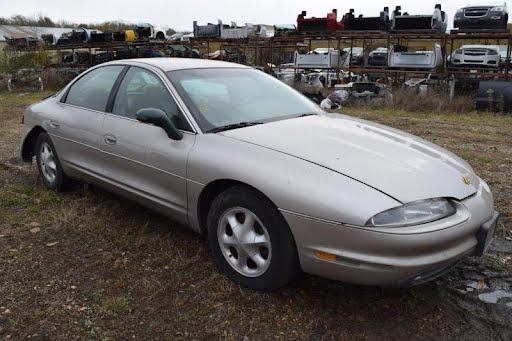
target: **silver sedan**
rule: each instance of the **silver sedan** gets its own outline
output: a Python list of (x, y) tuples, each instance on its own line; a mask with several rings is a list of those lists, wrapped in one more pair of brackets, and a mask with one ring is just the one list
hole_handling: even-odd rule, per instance
[(203, 60), (159, 58), (105, 63), (83, 73), (57, 94), (29, 107), (23, 117), (22, 159), (30, 163), (35, 156), (42, 180), (48, 189), (61, 190), (70, 185), (72, 179), (96, 184), (168, 215), (206, 236), (219, 269), (235, 282), (247, 288), (270, 290), (286, 285), (300, 271), (342, 281), (378, 286), (403, 286), (419, 284), (440, 276), (466, 256), (483, 254), (491, 242), (498, 217), (490, 190), (465, 161), (436, 145), (395, 129), (338, 114), (328, 114), (293, 89), (258, 70), (235, 64)]

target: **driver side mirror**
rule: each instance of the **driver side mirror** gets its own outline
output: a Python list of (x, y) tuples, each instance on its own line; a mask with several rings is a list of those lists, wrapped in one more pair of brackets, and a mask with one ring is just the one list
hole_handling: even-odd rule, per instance
[(177, 130), (177, 129), (164, 111), (154, 108), (146, 108), (144, 109), (140, 109), (136, 114), (136, 119), (143, 123), (148, 123), (162, 128), (166, 132), (168, 137), (174, 140), (181, 140), (183, 137), (182, 133)]

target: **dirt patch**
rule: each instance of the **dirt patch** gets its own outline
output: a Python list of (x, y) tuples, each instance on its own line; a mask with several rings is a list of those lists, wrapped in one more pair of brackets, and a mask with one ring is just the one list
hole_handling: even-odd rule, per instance
[[(512, 310), (506, 297), (499, 298), (495, 304), (479, 300), (477, 295), (509, 290), (511, 254), (497, 250), (480, 259), (469, 259), (440, 280), (422, 286), (405, 289), (387, 289), (349, 285), (310, 276), (302, 276), (285, 288), (273, 293), (259, 293), (242, 289), (217, 272), (206, 242), (187, 228), (133, 203), (91, 186), (81, 185), (66, 193), (58, 194), (44, 190), (33, 166), (19, 163), (19, 119), (24, 106), (44, 95), (0, 95), (0, 117), (3, 123), (0, 141), (0, 338), (45, 340), (50, 339), (236, 339), (241, 340), (264, 339), (345, 340), (426, 339), (504, 340), (512, 338), (511, 320)], [(505, 175), (510, 165), (511, 142), (509, 121), (490, 122), (486, 120), (443, 117), (355, 111), (350, 114), (371, 119), (415, 133), (458, 153), (469, 153), (470, 162), (479, 174), (490, 183), (496, 196), (498, 209), (504, 213), (499, 235), (506, 248), (510, 227), (511, 180)], [(460, 292), (471, 286), (479, 288), (467, 294)]]

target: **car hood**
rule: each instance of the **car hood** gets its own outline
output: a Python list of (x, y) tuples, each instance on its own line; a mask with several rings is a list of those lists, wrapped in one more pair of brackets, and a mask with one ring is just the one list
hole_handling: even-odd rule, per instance
[[(468, 163), (447, 150), (407, 133), (381, 125), (337, 114), (324, 114), (290, 119), (223, 132), (221, 135), (287, 154), (335, 171), (383, 192), (403, 203), (424, 199), (439, 197), (447, 197), (461, 200), (475, 193), (479, 184), (479, 179), (474, 173)], [(467, 184), (462, 180), (468, 176), (471, 183)]]

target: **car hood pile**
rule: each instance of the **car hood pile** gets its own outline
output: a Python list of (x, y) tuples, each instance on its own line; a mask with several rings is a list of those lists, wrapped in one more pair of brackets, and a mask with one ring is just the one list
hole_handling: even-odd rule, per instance
[(366, 121), (335, 114), (325, 114), (284, 120), (223, 132), (222, 135), (283, 153), (318, 165), (347, 176), (383, 192), (404, 203), (431, 198), (441, 197), (454, 198), (460, 200), (472, 195), (477, 191), (479, 180), (467, 163), (449, 151), (417, 137), (395, 129)]

